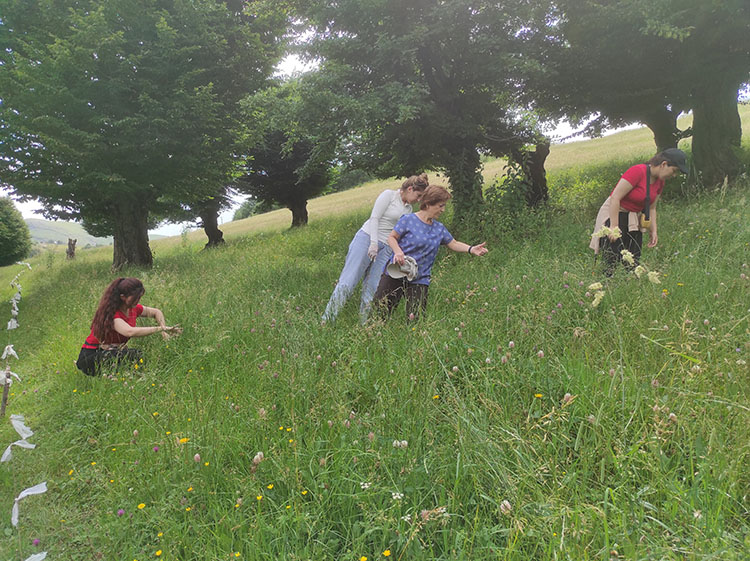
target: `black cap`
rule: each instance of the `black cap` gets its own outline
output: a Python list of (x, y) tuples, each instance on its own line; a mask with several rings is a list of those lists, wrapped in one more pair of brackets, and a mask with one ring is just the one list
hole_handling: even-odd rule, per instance
[(678, 167), (680, 171), (686, 174), (688, 173), (687, 159), (686, 155), (682, 150), (675, 148), (669, 148), (661, 152), (660, 156), (664, 158), (670, 165)]

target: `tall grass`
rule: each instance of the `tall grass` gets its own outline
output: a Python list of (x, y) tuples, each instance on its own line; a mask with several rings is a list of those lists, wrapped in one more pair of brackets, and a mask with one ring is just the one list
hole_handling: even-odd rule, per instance
[[(9, 413), (22, 413), (35, 432), (36, 450), (15, 450), (13, 461), (0, 467), (1, 512), (22, 488), (47, 480), (49, 493), (23, 501), (19, 528), (11, 529), (8, 516), (1, 517), (0, 559), (22, 559), (43, 548), (55, 559), (183, 559), (469, 559), (746, 559), (750, 541), (750, 435), (747, 363), (749, 350), (747, 180), (688, 200), (666, 195), (660, 206), (660, 248), (643, 252), (645, 266), (662, 274), (659, 286), (620, 271), (606, 283), (603, 303), (593, 309), (587, 285), (603, 279), (586, 248), (593, 215), (577, 210), (576, 193), (558, 196), (572, 211), (548, 216), (537, 233), (498, 240), (484, 259), (443, 253), (435, 267), (427, 317), (411, 325), (400, 315), (359, 328), (355, 301), (349, 304), (336, 324), (321, 326), (320, 317), (342, 265), (349, 240), (366, 216), (365, 209), (313, 223), (303, 230), (237, 235), (224, 248), (206, 252), (189, 239), (158, 245), (154, 269), (123, 271), (143, 279), (147, 292), (142, 300), (185, 328), (183, 336), (165, 343), (155, 337), (132, 342), (144, 350), (147, 362), (94, 379), (83, 376), (73, 365), (101, 292), (111, 278), (108, 251), (84, 251), (74, 263), (52, 252), (33, 259), (34, 270), (22, 276), (21, 329), (0, 334), (2, 345), (13, 342), (22, 359), (13, 365), (24, 381), (13, 386)], [(18, 270), (0, 268), (0, 319), (10, 317), (7, 282)], [(1, 443), (17, 439), (6, 422), (0, 428)]]

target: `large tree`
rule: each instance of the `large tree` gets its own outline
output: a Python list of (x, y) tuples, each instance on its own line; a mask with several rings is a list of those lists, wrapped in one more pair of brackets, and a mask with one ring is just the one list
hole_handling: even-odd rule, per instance
[(21, 213), (17, 210), (10, 198), (6, 197), (0, 197), (0, 267), (9, 265), (27, 256), (31, 248), (31, 241), (29, 229), (22, 217)]
[[(533, 58), (540, 61), (539, 71), (529, 83), (525, 96), (553, 118), (567, 117), (578, 123), (596, 115), (587, 132), (598, 132), (606, 128), (639, 122), (647, 125), (653, 132), (657, 150), (676, 146), (679, 139), (692, 134), (695, 165), (707, 183), (712, 183), (739, 172), (739, 163), (733, 149), (739, 146), (741, 134), (737, 103), (738, 90), (750, 73), (750, 4), (744, 0), (713, 2), (698, 0), (556, 0), (548, 2), (545, 22), (547, 43)], [(678, 130), (676, 121), (680, 113), (692, 109), (694, 117), (692, 130)]]
[(0, 55), (3, 100), (0, 105), (1, 155), (0, 179), (21, 199), (38, 198), (47, 217), (81, 220), (89, 230), (114, 235), (114, 267), (126, 264), (151, 265), (152, 259), (146, 234), (151, 221), (171, 216), (216, 195), (232, 176), (236, 100), (259, 87), (278, 58), (281, 17), (250, 11), (251, 3), (210, 0), (113, 0), (105, 3), (82, 0), (3, 0), (0, 41), (6, 48)]
[(514, 104), (527, 61), (522, 54), (533, 30), (527, 26), (527, 2), (472, 0), (403, 0), (329, 2), (324, 0), (305, 0), (305, 13), (313, 30), (308, 42), (309, 53), (322, 61), (318, 82), (330, 111), (327, 126), (341, 126), (340, 135), (348, 135), (346, 147), (355, 163), (382, 176), (405, 176), (427, 168), (443, 171), (448, 177), (455, 196), (455, 219), (459, 223), (482, 204), (481, 153), (504, 155), (537, 138)]
[(293, 80), (259, 92), (243, 100), (242, 105), (246, 120), (246, 130), (247, 156), (243, 165), (243, 173), (234, 184), (235, 188), (265, 203), (282, 205), (292, 212), (292, 227), (302, 226), (308, 223), (307, 201), (325, 190), (332, 178), (333, 161), (339, 141), (338, 137), (330, 135), (324, 120), (327, 115), (316, 102), (316, 97), (303, 95), (305, 91), (299, 81)]

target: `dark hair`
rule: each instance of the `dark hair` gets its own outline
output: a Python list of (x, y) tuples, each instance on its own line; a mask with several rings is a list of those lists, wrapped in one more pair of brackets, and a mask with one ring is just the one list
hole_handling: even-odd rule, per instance
[(439, 185), (430, 185), (424, 192), (421, 201), (420, 209), (426, 209), (427, 207), (446, 202), (452, 198), (451, 193), (445, 188)]
[(671, 166), (676, 167), (680, 167), (675, 163), (666, 155), (664, 151), (658, 153), (647, 162), (651, 166), (658, 166), (662, 164), (660, 163), (667, 162)]
[(428, 177), (426, 173), (423, 173), (419, 175), (413, 175), (408, 178), (402, 183), (401, 190), (404, 191), (410, 187), (411, 187), (416, 191), (424, 191), (428, 187), (429, 183)]
[(102, 343), (109, 333), (113, 330), (114, 318), (115, 313), (122, 305), (122, 301), (121, 296), (128, 298), (132, 296), (141, 296), (145, 293), (145, 289), (141, 281), (136, 278), (126, 278), (120, 277), (111, 282), (105, 290), (101, 298), (99, 305), (92, 321), (92, 331), (95, 337)]

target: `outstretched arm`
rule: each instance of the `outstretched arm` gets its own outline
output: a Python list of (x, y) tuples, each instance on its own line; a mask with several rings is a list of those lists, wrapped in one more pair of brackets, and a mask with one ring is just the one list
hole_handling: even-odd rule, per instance
[(137, 327), (130, 326), (125, 320), (119, 318), (115, 318), (113, 324), (114, 330), (118, 333), (126, 337), (142, 337), (161, 332), (164, 339), (168, 339), (172, 335), (178, 335), (182, 332), (182, 328), (178, 326), (167, 326), (162, 312), (158, 309), (143, 306), (142, 316), (153, 318), (158, 322), (159, 326)]
[(446, 245), (447, 247), (453, 251), (461, 253), (470, 253), (474, 256), (481, 256), (485, 255), (489, 251), (486, 247), (486, 242), (471, 246), (463, 242), (454, 239)]

